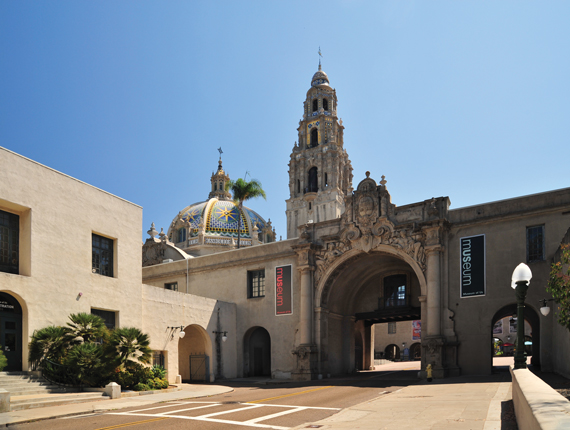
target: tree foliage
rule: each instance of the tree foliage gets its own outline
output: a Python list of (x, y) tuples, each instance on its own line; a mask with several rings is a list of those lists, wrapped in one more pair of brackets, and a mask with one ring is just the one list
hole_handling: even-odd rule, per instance
[(570, 244), (561, 244), (561, 252), (560, 261), (553, 263), (551, 267), (550, 277), (548, 281), (547, 290), (552, 295), (554, 300), (558, 305), (558, 322), (569, 330), (570, 330)]
[[(153, 369), (141, 365), (150, 362), (151, 353), (149, 336), (136, 328), (119, 328), (109, 331), (100, 316), (84, 313), (69, 315), (70, 322), (64, 327), (58, 326), (48, 326), (34, 332), (29, 345), (29, 361), (42, 370), (46, 376), (56, 382), (94, 386), (102, 386), (112, 381), (117, 382), (124, 388), (131, 388), (140, 383), (145, 384), (152, 388), (159, 388), (164, 385), (169, 386), (163, 375), (158, 378)], [(160, 383), (153, 383), (153, 379), (162, 379)]]
[(255, 179), (249, 181), (239, 178), (235, 181), (231, 180), (226, 183), (226, 190), (231, 191), (233, 197), (234, 203), (238, 205), (239, 210), (238, 219), (238, 250), (240, 247), (241, 219), (242, 219), (241, 214), (244, 202), (253, 198), (262, 197), (266, 200), (266, 194), (262, 187), (261, 183)]

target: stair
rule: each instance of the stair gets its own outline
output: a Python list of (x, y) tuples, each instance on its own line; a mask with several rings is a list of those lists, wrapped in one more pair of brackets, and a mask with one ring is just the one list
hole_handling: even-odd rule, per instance
[(53, 384), (41, 377), (25, 372), (0, 372), (0, 387), (6, 390), (10, 393), (10, 403), (12, 411), (27, 409), (61, 405), (66, 404), (77, 403), (100, 400), (108, 398), (104, 393), (98, 392), (82, 392), (80, 388), (64, 387)]

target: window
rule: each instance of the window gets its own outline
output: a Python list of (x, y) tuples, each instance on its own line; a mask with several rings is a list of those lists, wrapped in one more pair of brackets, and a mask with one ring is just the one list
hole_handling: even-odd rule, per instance
[(248, 271), (248, 298), (263, 297), (265, 296), (265, 271), (263, 268), (262, 270)]
[(527, 262), (545, 261), (544, 250), (544, 225), (537, 226), (527, 227)]
[(317, 192), (318, 190), (318, 171), (317, 167), (313, 167), (309, 170), (308, 175), (308, 187), (307, 192)]
[(186, 229), (184, 228), (180, 228), (178, 231), (178, 242), (182, 242), (186, 241)]
[(314, 147), (318, 146), (318, 130), (319, 129), (315, 128), (311, 131), (310, 146), (311, 148)]
[(176, 282), (172, 282), (174, 283), (166, 283), (164, 284), (164, 288), (170, 290), (174, 291), (178, 291), (178, 283)]
[(323, 109), (326, 111), (328, 111), (328, 100), (325, 98), (323, 98)]
[(326, 187), (328, 184), (328, 176), (326, 172), (325, 171), (324, 180), (325, 183), (324, 184)]
[(92, 234), (92, 272), (105, 276), (113, 277), (113, 240), (100, 236), (96, 234)]
[(297, 193), (300, 194), (300, 180), (297, 180)]
[(407, 306), (407, 297), (406, 290), (407, 276), (404, 274), (400, 275), (396, 275), (388, 276), (384, 278), (384, 299), (386, 308), (390, 307)]
[(92, 307), (91, 312), (92, 315), (96, 315), (102, 318), (105, 323), (105, 324), (108, 329), (114, 329), (116, 326), (116, 313), (112, 311), (108, 311), (97, 309), (93, 309)]
[(0, 271), (15, 274), (19, 274), (19, 216), (11, 213), (0, 210)]
[(388, 334), (396, 334), (396, 322), (389, 322), (388, 325)]
[(165, 365), (164, 352), (162, 351), (153, 351), (152, 354), (153, 354), (152, 358), (152, 362), (153, 366), (156, 365), (164, 367)]
[(318, 99), (314, 99), (312, 104), (312, 108), (313, 112), (317, 111), (318, 109)]

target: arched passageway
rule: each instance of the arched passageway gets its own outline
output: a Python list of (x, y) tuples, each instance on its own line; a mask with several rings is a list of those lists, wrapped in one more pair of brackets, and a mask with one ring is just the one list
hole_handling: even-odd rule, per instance
[[(503, 352), (507, 351), (506, 355), (511, 355), (513, 348), (505, 345), (511, 345), (514, 347), (519, 324), (513, 316), (516, 317), (517, 307), (516, 302), (503, 307), (496, 312), (492, 320), (492, 324), (493, 330), (490, 334), (489, 347), (493, 349), (495, 343), (492, 339), (500, 339), (503, 345)], [(529, 337), (532, 343), (525, 345), (526, 356), (531, 355), (531, 365), (540, 366), (540, 319), (537, 312), (527, 304), (525, 304), (524, 312), (525, 330), (526, 341), (529, 342)], [(501, 324), (496, 324), (500, 321), (504, 322)]]
[(391, 322), (420, 320), (422, 318), (420, 301), (421, 291), (421, 284), (414, 268), (395, 252), (371, 252), (367, 253), (355, 251), (339, 263), (340, 269), (332, 270), (328, 278), (320, 282), (316, 305), (321, 308), (316, 324), (317, 341), (319, 348), (320, 373), (340, 374), (352, 372), (356, 370), (374, 369), (374, 325)]
[(243, 353), (244, 355), (244, 377), (259, 376), (271, 376), (271, 340), (268, 331), (262, 327), (253, 327), (247, 331), (244, 337)]
[(400, 353), (400, 349), (397, 345), (393, 344), (392, 344), (390, 345), (389, 345), (385, 348), (384, 355), (387, 360), (398, 360), (401, 358)]
[(421, 343), (417, 342), (413, 343), (410, 347), (410, 360), (421, 360)]
[(22, 342), (22, 308), (17, 299), (11, 295), (6, 293), (0, 293), (0, 345), (4, 354), (8, 360), (8, 364), (4, 371), (11, 371), (22, 370), (22, 351), (23, 347)]
[(180, 339), (178, 347), (179, 357), (179, 371), (183, 382), (194, 382), (198, 381), (209, 382), (214, 381), (212, 357), (212, 347), (210, 338), (207, 333), (201, 326), (195, 325), (189, 325), (184, 330), (185, 334), (184, 338)]

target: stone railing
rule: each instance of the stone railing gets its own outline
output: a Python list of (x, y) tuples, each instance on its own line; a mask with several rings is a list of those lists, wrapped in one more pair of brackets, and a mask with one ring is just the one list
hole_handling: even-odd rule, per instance
[(512, 384), (512, 394), (518, 428), (520, 430), (555, 430), (570, 429), (570, 402), (538, 377), (527, 369), (520, 369), (514, 370), (511, 366)]

